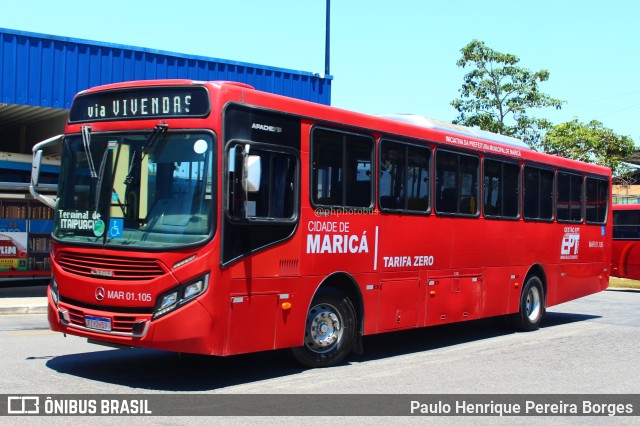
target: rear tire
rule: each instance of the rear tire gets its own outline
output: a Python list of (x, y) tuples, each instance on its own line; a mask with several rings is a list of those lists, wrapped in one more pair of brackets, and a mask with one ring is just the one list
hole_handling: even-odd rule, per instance
[(356, 316), (354, 307), (349, 298), (341, 292), (331, 288), (326, 288), (320, 290), (313, 300), (307, 315), (305, 329), (304, 346), (292, 348), (293, 355), (302, 365), (313, 368), (334, 366), (342, 361), (349, 353), (355, 341), (356, 333)]
[(519, 312), (510, 317), (511, 323), (516, 330), (521, 331), (533, 331), (538, 329), (546, 311), (545, 306), (546, 299), (542, 282), (537, 276), (531, 276), (527, 281), (521, 293), (519, 308)]

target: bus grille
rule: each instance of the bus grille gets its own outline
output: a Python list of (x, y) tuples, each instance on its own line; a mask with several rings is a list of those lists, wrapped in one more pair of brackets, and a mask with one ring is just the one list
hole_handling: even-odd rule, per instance
[(110, 256), (92, 255), (61, 252), (57, 257), (57, 262), (62, 269), (69, 273), (81, 276), (111, 280), (135, 280), (140, 281), (151, 280), (162, 275), (164, 271), (159, 262), (154, 259), (140, 259)]
[[(134, 324), (136, 321), (136, 317), (132, 315), (119, 315), (113, 317), (112, 324), (112, 332), (127, 333), (132, 333)], [(79, 309), (73, 308), (68, 308), (70, 323), (78, 326), (85, 327), (85, 315), (84, 311)]]

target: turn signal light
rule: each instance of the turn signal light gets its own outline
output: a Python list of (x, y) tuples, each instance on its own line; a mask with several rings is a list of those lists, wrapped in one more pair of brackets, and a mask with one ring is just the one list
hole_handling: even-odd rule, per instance
[(292, 305), (290, 302), (283, 302), (281, 306), (282, 308), (282, 309), (286, 311), (291, 309)]

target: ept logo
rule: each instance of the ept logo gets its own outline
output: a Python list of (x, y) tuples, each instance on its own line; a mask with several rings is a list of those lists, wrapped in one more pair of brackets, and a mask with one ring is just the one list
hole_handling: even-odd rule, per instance
[(562, 240), (561, 251), (561, 259), (578, 259), (580, 233), (565, 233)]

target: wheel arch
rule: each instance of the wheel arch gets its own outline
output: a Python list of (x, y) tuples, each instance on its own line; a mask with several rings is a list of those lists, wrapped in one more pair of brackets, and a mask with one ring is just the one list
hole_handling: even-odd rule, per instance
[(334, 289), (343, 293), (350, 299), (355, 311), (357, 324), (356, 329), (358, 334), (362, 335), (363, 331), (364, 317), (364, 305), (361, 291), (355, 279), (349, 274), (345, 272), (334, 272), (323, 279), (316, 289), (310, 303), (312, 303), (312, 301), (321, 289), (330, 288)]
[(545, 271), (542, 265), (538, 263), (532, 265), (527, 273), (524, 281), (523, 282), (522, 288), (524, 291), (524, 286), (527, 281), (533, 276), (537, 276), (541, 280), (543, 288), (544, 296), (544, 302), (546, 307), (546, 305), (548, 292), (547, 279)]
[[(518, 305), (518, 310), (507, 317), (507, 322), (511, 327), (517, 331), (530, 332), (538, 329), (546, 311), (547, 287), (547, 277), (544, 268), (539, 264), (534, 264), (529, 269), (522, 283)], [(532, 291), (534, 287), (540, 291)], [(531, 280), (535, 277), (535, 283)]]

